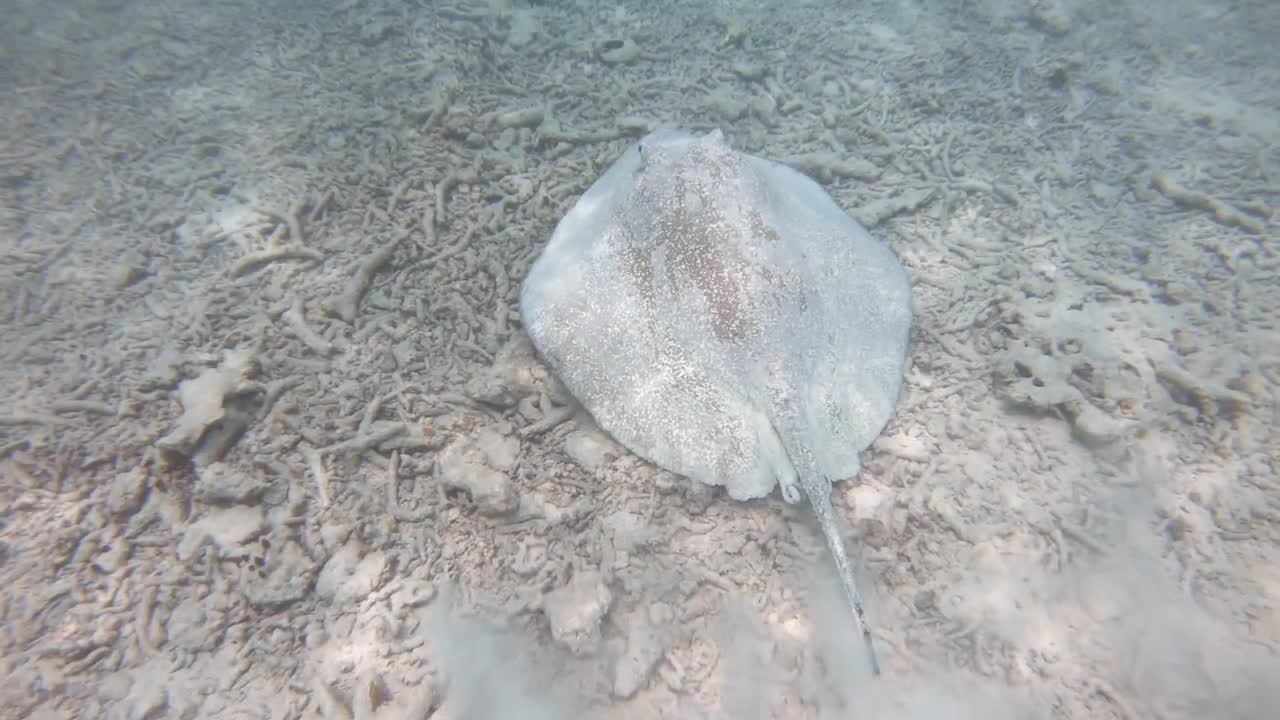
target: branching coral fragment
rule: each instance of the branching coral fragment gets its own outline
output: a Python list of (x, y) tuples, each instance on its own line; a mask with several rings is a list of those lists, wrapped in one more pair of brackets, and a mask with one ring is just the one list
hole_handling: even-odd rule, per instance
[(370, 286), (373, 276), (387, 264), (398, 246), (408, 235), (408, 231), (403, 231), (398, 236), (358, 264), (346, 288), (340, 297), (333, 301), (329, 309), (332, 314), (349, 324), (353, 323), (357, 314), (359, 303)]
[(274, 262), (285, 260), (300, 260), (318, 262), (325, 260), (323, 253), (313, 249), (294, 244), (276, 247), (250, 253), (237, 260), (228, 270), (228, 274), (234, 278), (242, 276), (261, 267)]
[(1263, 222), (1249, 216), (1232, 206), (1214, 197), (1186, 188), (1163, 174), (1152, 176), (1151, 185), (1175, 202), (1191, 207), (1207, 211), (1219, 222), (1223, 224), (1238, 227), (1252, 234), (1261, 235), (1264, 231)]

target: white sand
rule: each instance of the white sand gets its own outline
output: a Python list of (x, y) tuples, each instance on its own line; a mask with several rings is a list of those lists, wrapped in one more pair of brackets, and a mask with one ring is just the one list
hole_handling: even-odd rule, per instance
[[(1280, 200), (1280, 6), (1273, 2), (1173, 3), (995, 0), (967, 3), (410, 2), (48, 3), (21, 0), (0, 25), (0, 374), (6, 388), (0, 422), (0, 717), (61, 718), (1023, 718), (1267, 718), (1280, 701), (1280, 433), (1280, 250), (1274, 213)], [(886, 675), (870, 681), (810, 514), (776, 499), (742, 505), (626, 455), (572, 410), (522, 339), (514, 303), (520, 280), (561, 214), (631, 139), (658, 123), (723, 130), (735, 146), (804, 168), (899, 254), (912, 277), (918, 313), (906, 389), (888, 431), (866, 454), (863, 476), (837, 486), (836, 504), (852, 528)]]

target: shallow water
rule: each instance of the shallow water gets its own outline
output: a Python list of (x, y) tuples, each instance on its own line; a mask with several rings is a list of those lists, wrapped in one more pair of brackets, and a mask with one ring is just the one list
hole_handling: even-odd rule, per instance
[[(0, 290), (0, 365), (7, 402), (0, 410), (0, 717), (753, 718), (1259, 718), (1274, 704), (1280, 622), (1277, 407), (1280, 383), (1278, 196), (1280, 6), (1268, 2), (1139, 4), (1062, 1), (711, 3), (473, 2), (23, 3), (0, 26)], [(658, 125), (722, 130), (734, 146), (801, 168), (900, 257), (912, 279), (916, 316), (906, 383), (894, 421), (863, 457), (864, 473), (835, 487), (886, 672), (871, 681), (809, 512), (776, 497), (743, 504), (634, 459), (576, 410), (524, 339), (515, 302), (521, 281), (560, 217), (625, 146)]]

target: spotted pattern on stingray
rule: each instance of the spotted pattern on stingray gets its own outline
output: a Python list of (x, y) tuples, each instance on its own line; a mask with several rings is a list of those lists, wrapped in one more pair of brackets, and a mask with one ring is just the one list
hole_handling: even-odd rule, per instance
[[(644, 302), (653, 303), (655, 274), (661, 272), (673, 289), (696, 289), (706, 304), (712, 331), (718, 340), (739, 343), (758, 337), (762, 331), (757, 318), (774, 316), (755, 312), (751, 304), (771, 300), (778, 306), (786, 295), (792, 295), (802, 311), (808, 308), (802, 285), (742, 255), (742, 243), (725, 241), (734, 234), (745, 234), (772, 246), (782, 241), (776, 230), (769, 226), (757, 209), (741, 207), (739, 202), (725, 202), (725, 188), (735, 186), (749, 197), (763, 195), (763, 189), (737, 154), (725, 151), (725, 146), (709, 144), (692, 147), (686, 156), (673, 156), (656, 149), (647, 152), (643, 162), (664, 168), (663, 183), (645, 183), (645, 173), (638, 174), (636, 192), (630, 203), (619, 208), (617, 214), (627, 231), (617, 238), (621, 265)], [(745, 285), (754, 273), (770, 287), (765, 296)], [(654, 218), (653, 207), (662, 207), (666, 212)], [(682, 165), (699, 172), (681, 172)]]

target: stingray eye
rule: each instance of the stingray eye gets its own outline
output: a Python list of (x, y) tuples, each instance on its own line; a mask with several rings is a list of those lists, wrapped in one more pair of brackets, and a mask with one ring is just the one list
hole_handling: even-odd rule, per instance
[(637, 150), (639, 154), (644, 155), (645, 151), (645, 146), (643, 142), (637, 144)]

